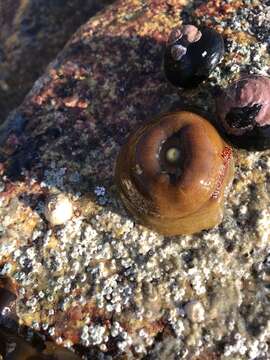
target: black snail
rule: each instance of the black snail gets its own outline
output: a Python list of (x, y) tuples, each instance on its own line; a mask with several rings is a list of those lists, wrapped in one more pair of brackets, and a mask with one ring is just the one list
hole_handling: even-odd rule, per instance
[(180, 28), (177, 28), (172, 31), (167, 44), (164, 56), (164, 71), (168, 81), (177, 87), (184, 88), (191, 88), (195, 87), (203, 81), (207, 79), (211, 72), (220, 61), (224, 54), (224, 42), (222, 36), (217, 32), (214, 29), (206, 28), (199, 29), (192, 25), (185, 25)]
[(217, 112), (220, 127), (234, 145), (240, 147), (248, 149), (262, 150), (270, 147), (270, 78), (265, 76), (255, 75), (245, 75), (225, 89), (217, 99)]
[(122, 147), (116, 163), (116, 181), (122, 201), (129, 212), (133, 214), (141, 223), (165, 235), (191, 234), (217, 225), (222, 220), (224, 199), (227, 189), (231, 183), (234, 171), (234, 166), (231, 148), (224, 142), (215, 129), (207, 120), (194, 113), (183, 111), (166, 114), (140, 128), (130, 136), (126, 144)]

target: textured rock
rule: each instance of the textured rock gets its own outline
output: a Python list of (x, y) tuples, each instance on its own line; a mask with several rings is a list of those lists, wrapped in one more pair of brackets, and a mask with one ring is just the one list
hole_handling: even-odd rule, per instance
[(0, 106), (1, 110), (0, 119), (0, 124), (12, 109), (20, 104), (23, 98), (31, 88), (35, 80), (41, 75), (48, 64), (78, 27), (85, 22), (88, 18), (99, 10), (106, 4), (113, 2), (109, 0), (3, 0), (0, 5)]
[[(131, 130), (156, 115), (171, 108), (193, 104), (214, 115), (215, 110), (213, 98), (220, 86), (225, 87), (243, 71), (267, 74), (270, 58), (267, 48), (267, 39), (261, 36), (261, 28), (269, 28), (266, 18), (268, 8), (265, 1), (193, 1), (186, 4), (178, 0), (157, 1), (121, 0), (115, 6), (100, 13), (79, 30), (41, 78), (37, 82), (20, 107), (10, 117), (0, 131), (1, 150), (0, 165), (0, 234), (1, 274), (11, 276), (18, 284), (17, 312), (21, 323), (43, 332), (63, 346), (77, 345), (76, 350), (93, 358), (116, 359), (147, 359), (267, 359), (269, 355), (270, 319), (269, 305), (270, 263), (269, 229), (270, 215), (270, 172), (269, 151), (259, 152), (235, 151), (236, 175), (227, 203), (224, 220), (219, 227), (195, 235), (169, 238), (161, 236), (137, 224), (125, 212), (118, 198), (113, 180), (114, 166), (118, 151)], [(162, 70), (162, 57), (165, 42), (171, 30), (179, 24), (180, 18), (192, 23), (213, 25), (225, 37), (226, 53), (224, 59), (214, 72), (210, 80), (193, 91), (176, 94), (175, 90), (166, 83)], [(74, 217), (60, 227), (51, 227), (43, 217), (45, 199), (56, 190), (68, 195), (74, 206)], [(185, 306), (191, 301), (199, 301), (206, 313), (202, 322), (191, 322), (186, 315)]]

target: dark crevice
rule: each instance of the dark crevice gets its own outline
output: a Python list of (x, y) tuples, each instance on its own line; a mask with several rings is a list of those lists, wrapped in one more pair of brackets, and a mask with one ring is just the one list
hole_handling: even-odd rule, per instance
[(228, 114), (226, 116), (226, 121), (229, 126), (235, 128), (241, 128), (250, 127), (254, 128), (256, 125), (256, 118), (260, 111), (262, 106), (261, 104), (256, 104), (252, 106), (247, 106), (239, 108), (238, 107), (232, 108)]

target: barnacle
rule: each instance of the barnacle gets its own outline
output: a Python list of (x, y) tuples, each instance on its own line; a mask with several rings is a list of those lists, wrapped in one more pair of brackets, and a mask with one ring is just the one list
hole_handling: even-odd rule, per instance
[(253, 75), (247, 75), (242, 77), (231, 85), (220, 94), (216, 101), (217, 105), (217, 113), (219, 120), (219, 124), (224, 132), (232, 143), (236, 146), (249, 149), (253, 148), (257, 150), (261, 150), (270, 147), (270, 78), (265, 76)]
[(203, 229), (211, 228), (221, 221), (223, 213), (224, 196), (233, 176), (233, 160), (231, 148), (224, 142), (215, 129), (209, 122), (195, 113), (180, 111), (166, 114), (140, 128), (130, 136), (126, 144), (122, 147), (116, 163), (116, 182), (122, 200), (127, 209), (131, 213), (143, 224), (163, 234), (170, 235), (195, 233)]
[(184, 88), (193, 88), (206, 79), (207, 79), (211, 72), (220, 61), (224, 54), (224, 42), (222, 36), (213, 29), (207, 28), (198, 29), (198, 28), (192, 25), (184, 25), (183, 27), (174, 29), (169, 37), (164, 56), (164, 71), (167, 78), (174, 86)]
[(73, 215), (73, 207), (72, 203), (69, 198), (65, 195), (61, 193), (56, 193), (49, 196), (45, 204), (44, 212), (45, 216), (49, 223), (53, 226), (57, 225), (61, 225), (68, 221)]

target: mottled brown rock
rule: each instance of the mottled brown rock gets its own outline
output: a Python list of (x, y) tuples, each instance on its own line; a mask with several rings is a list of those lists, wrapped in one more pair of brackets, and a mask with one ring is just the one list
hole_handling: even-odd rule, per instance
[[(75, 35), (35, 85), (21, 106), (10, 117), (0, 131), (1, 150), (0, 159), (1, 186), (0, 199), (0, 234), (1, 274), (16, 278), (20, 289), (17, 305), (17, 312), (21, 323), (43, 332), (62, 346), (70, 346), (92, 358), (103, 355), (105, 359), (194, 359), (206, 356), (223, 360), (267, 358), (269, 353), (270, 319), (269, 305), (270, 241), (270, 174), (269, 151), (260, 152), (234, 151), (236, 174), (227, 202), (224, 219), (219, 227), (190, 236), (165, 237), (136, 224), (125, 212), (118, 198), (113, 180), (115, 161), (120, 148), (133, 129), (169, 109), (190, 106), (199, 107), (202, 114), (209, 113), (209, 120), (215, 111), (214, 98), (220, 87), (225, 87), (243, 71), (266, 73), (269, 68), (269, 55), (263, 32), (270, 27), (265, 16), (266, 2), (243, 0), (226, 4), (222, 1), (211, 2), (192, 1), (187, 4), (178, 0), (121, 0), (86, 23)], [(209, 80), (193, 91), (177, 94), (167, 83), (161, 68), (164, 45), (172, 29), (179, 26), (179, 18), (200, 27), (204, 22), (214, 27), (225, 37), (226, 55)], [(43, 209), (46, 198), (56, 190), (68, 195), (74, 203), (74, 217), (64, 225), (52, 227), (45, 221)], [(184, 310), (189, 301), (199, 301), (205, 310), (204, 321), (197, 323), (190, 321)]]
[(43, 72), (45, 68), (61, 49), (65, 43), (78, 27), (82, 24), (91, 16), (107, 4), (112, 3), (112, 0), (3, 0), (0, 5), (0, 107), (1, 111), (0, 118), (0, 123), (3, 121), (10, 111), (20, 104), (26, 94), (30, 89), (35, 81)]
[(0, 314), (6, 307), (10, 307), (13, 304), (17, 297), (17, 290), (15, 285), (9, 277), (4, 276), (0, 276)]

